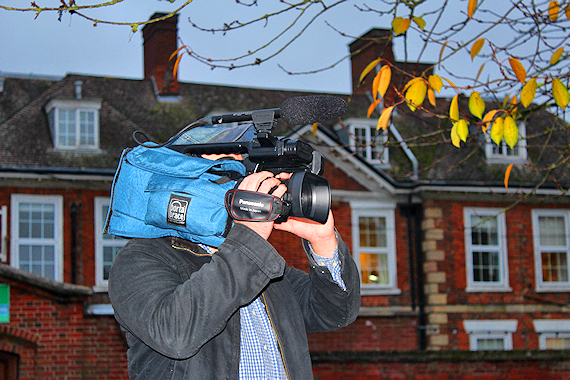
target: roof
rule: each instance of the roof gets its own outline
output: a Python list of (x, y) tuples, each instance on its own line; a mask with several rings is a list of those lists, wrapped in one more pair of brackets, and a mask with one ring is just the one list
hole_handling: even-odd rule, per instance
[[(134, 131), (141, 130), (157, 142), (165, 141), (184, 126), (209, 114), (275, 108), (291, 97), (317, 94), (313, 93), (188, 83), (180, 83), (179, 102), (160, 102), (155, 94), (152, 81), (69, 74), (61, 79), (6, 76), (0, 98), (0, 171), (64, 172), (82, 174), (113, 174), (122, 150), (135, 145), (132, 135)], [(407, 189), (423, 185), (443, 186), (493, 186), (502, 187), (508, 163), (489, 164), (484, 153), (485, 140), (474, 119), (468, 141), (460, 150), (450, 143), (451, 124), (427, 111), (418, 110), (412, 113), (406, 105), (399, 105), (392, 119), (393, 125), (387, 145), (390, 153), (390, 166), (380, 168), (371, 166), (356, 155), (361, 164), (378, 173), (379, 178), (397, 188)], [(562, 121), (544, 110), (525, 118), (529, 161), (535, 164), (518, 163), (513, 166), (509, 182), (510, 187), (523, 186), (530, 189), (538, 184), (555, 189), (570, 187), (570, 162), (564, 161), (565, 137), (549, 127)], [(52, 99), (74, 99), (76, 81), (82, 81), (82, 99), (100, 99), (100, 150), (95, 152), (64, 152), (53, 148), (44, 106)], [(343, 119), (365, 118), (371, 100), (365, 95), (341, 96), (348, 99), (348, 110)], [(339, 146), (349, 155), (355, 155), (337, 133), (343, 122), (333, 120), (320, 126), (326, 131), (330, 142)], [(407, 146), (418, 162), (417, 179), (413, 176), (415, 169), (402, 147)], [(283, 135), (293, 129), (279, 120), (274, 135)], [(449, 108), (450, 99), (437, 99), (438, 107), (444, 115)], [(468, 110), (467, 99), (462, 96), (459, 109)], [(546, 173), (536, 168), (546, 168), (556, 162), (561, 163)], [(370, 119), (371, 124), (379, 115), (375, 112)], [(492, 109), (495, 105), (488, 103), (487, 109)], [(402, 139), (398, 140), (394, 132), (398, 133)]]

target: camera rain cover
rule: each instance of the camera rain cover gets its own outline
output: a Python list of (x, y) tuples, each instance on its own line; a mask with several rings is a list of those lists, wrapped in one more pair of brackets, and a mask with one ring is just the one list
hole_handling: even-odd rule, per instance
[(273, 195), (244, 190), (234, 189), (226, 193), (225, 201), (226, 207), (231, 218), (235, 220), (246, 221), (275, 221), (285, 210), (289, 208), (281, 199)]

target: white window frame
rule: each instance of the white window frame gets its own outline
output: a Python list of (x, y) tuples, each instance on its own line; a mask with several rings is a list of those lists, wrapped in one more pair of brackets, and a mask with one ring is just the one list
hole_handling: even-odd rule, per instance
[[(101, 107), (101, 100), (92, 100), (52, 99), (45, 107), (46, 113), (51, 116), (49, 122), (53, 140), (54, 148), (60, 150), (99, 150), (100, 145), (100, 140), (99, 111)], [(75, 145), (61, 145), (59, 141), (59, 110), (69, 110), (75, 112)], [(93, 113), (94, 117), (94, 144), (81, 144), (81, 135), (80, 118), (81, 112), (86, 112)]]
[(124, 246), (128, 240), (119, 238), (115, 239), (103, 239), (103, 231), (105, 222), (107, 215), (103, 213), (103, 207), (110, 205), (110, 197), (95, 197), (94, 204), (95, 210), (94, 214), (95, 220), (94, 219), (95, 227), (94, 235), (95, 241), (95, 271), (96, 283), (93, 290), (103, 292), (108, 290), (108, 280), (104, 278), (103, 251), (106, 246), (116, 247), (119, 248)]
[(533, 323), (535, 331), (539, 334), (539, 350), (548, 350), (546, 342), (548, 338), (570, 338), (570, 319), (546, 319), (542, 320), (534, 320)]
[[(377, 125), (369, 119), (348, 119), (345, 123), (348, 127), (350, 149), (354, 152), (362, 157), (371, 164), (383, 167), (389, 167), (389, 152), (388, 147), (384, 145), (383, 148), (382, 156), (372, 160), (372, 130), (376, 130)], [(366, 146), (364, 149), (356, 146), (355, 132), (356, 128), (365, 128), (366, 132)], [(384, 144), (387, 140), (387, 133), (384, 131), (379, 131), (381, 141), (378, 141), (377, 144)]]
[[(532, 215), (532, 224), (534, 251), (536, 290), (538, 292), (566, 292), (570, 290), (570, 210), (558, 209), (533, 209), (531, 213)], [(551, 282), (546, 282), (543, 280), (542, 261), (542, 253), (544, 250), (566, 252), (567, 270), (569, 281)], [(562, 217), (564, 221), (565, 227), (566, 246), (553, 246), (543, 247), (540, 242), (539, 217)]]
[(6, 263), (8, 259), (8, 251), (7, 247), (8, 233), (7, 223), (8, 217), (8, 209), (6, 205), (2, 205), (0, 208), (0, 262)]
[[(396, 205), (391, 203), (383, 203), (371, 201), (350, 201), (351, 211), (353, 251), (353, 255), (360, 274), (361, 272), (361, 263), (359, 251), (365, 250), (373, 253), (386, 254), (389, 274), (389, 280), (387, 285), (379, 285), (363, 284), (361, 278), (361, 294), (367, 295), (401, 294), (401, 290), (398, 288), (395, 225), (395, 211)], [(384, 217), (386, 220), (386, 236), (387, 246), (384, 248), (360, 248), (359, 217)]]
[[(54, 245), (54, 281), (63, 282), (63, 196), (57, 195), (42, 195), (20, 194), (11, 194), (11, 240), (10, 250), (11, 254), (10, 263), (11, 267), (19, 268), (19, 250), (18, 248), (21, 243), (48, 243)], [(54, 238), (49, 240), (25, 238), (19, 238), (19, 205), (22, 203), (48, 203), (54, 205)]]
[(501, 144), (503, 153), (494, 153), (493, 148), (498, 146), (492, 140), (490, 136), (490, 132), (492, 129), (492, 123), (485, 135), (485, 153), (488, 163), (496, 163), (500, 164), (526, 161), (528, 157), (527, 153), (526, 124), (523, 122), (516, 122), (519, 130), (519, 137), (516, 146), (518, 149), (518, 155), (508, 155), (507, 152), (508, 146), (503, 139), (500, 144)]
[(516, 320), (464, 320), (463, 322), (465, 331), (469, 334), (470, 350), (473, 351), (480, 351), (478, 345), (479, 339), (502, 339), (504, 343), (504, 350), (508, 351), (513, 349), (512, 334), (517, 331), (518, 321)]
[[(507, 236), (506, 219), (505, 214), (502, 209), (493, 208), (466, 207), (464, 210), (464, 220), (466, 263), (467, 285), (466, 292), (509, 292), (513, 290), (509, 285), (508, 253), (507, 250)], [(473, 273), (474, 272), (473, 263), (473, 251), (476, 248), (472, 242), (471, 228), (472, 230), (471, 219), (472, 214), (485, 217), (495, 217), (497, 221), (498, 244), (495, 249), (486, 248), (490, 246), (477, 246), (486, 251), (493, 251), (498, 253), (499, 263), (499, 271), (500, 281), (496, 282), (486, 281), (475, 281)]]

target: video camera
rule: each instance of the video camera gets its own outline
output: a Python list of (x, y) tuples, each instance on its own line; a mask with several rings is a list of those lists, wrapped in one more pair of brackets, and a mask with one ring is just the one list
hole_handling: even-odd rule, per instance
[(226, 154), (233, 153), (245, 155), (244, 163), (248, 174), (265, 170), (277, 174), (283, 172), (292, 173), (291, 178), (286, 182), (287, 190), (286, 194), (280, 198), (265, 194), (235, 190), (226, 194), (226, 206), (233, 219), (249, 221), (267, 221), (274, 220), (278, 223), (286, 221), (289, 216), (309, 219), (324, 224), (327, 220), (331, 203), (330, 187), (328, 181), (320, 175), (324, 172), (324, 159), (321, 153), (315, 150), (308, 144), (301, 141), (273, 136), (272, 131), (279, 116), (289, 125), (309, 124), (334, 118), (346, 113), (346, 103), (343, 99), (332, 96), (309, 96), (292, 98), (283, 103), (280, 109), (270, 109), (244, 112), (204, 118), (196, 122), (194, 126), (213, 125), (228, 123), (252, 121), (255, 129), (255, 136), (251, 141), (205, 144), (168, 145), (169, 148), (185, 154)]

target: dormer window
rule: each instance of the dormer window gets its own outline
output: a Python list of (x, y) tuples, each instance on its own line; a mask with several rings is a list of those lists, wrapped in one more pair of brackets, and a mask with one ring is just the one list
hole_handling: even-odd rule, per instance
[(526, 127), (525, 123), (517, 123), (519, 130), (519, 138), (517, 143), (512, 149), (507, 145), (503, 139), (499, 145), (498, 145), (493, 142), (490, 137), (490, 133), (492, 126), (485, 135), (486, 142), (485, 147), (485, 152), (488, 162), (493, 163), (508, 163), (526, 161), (527, 157), (526, 140)]
[(388, 149), (385, 144), (387, 140), (387, 135), (383, 130), (378, 131), (376, 128), (376, 124), (366, 119), (358, 120), (347, 120), (349, 135), (350, 148), (354, 152), (365, 159), (369, 164), (387, 166), (389, 163)]
[(99, 111), (101, 107), (101, 100), (59, 100), (52, 100), (46, 105), (45, 109), (48, 116), (48, 121), (55, 149), (68, 150), (95, 150), (99, 149)]

